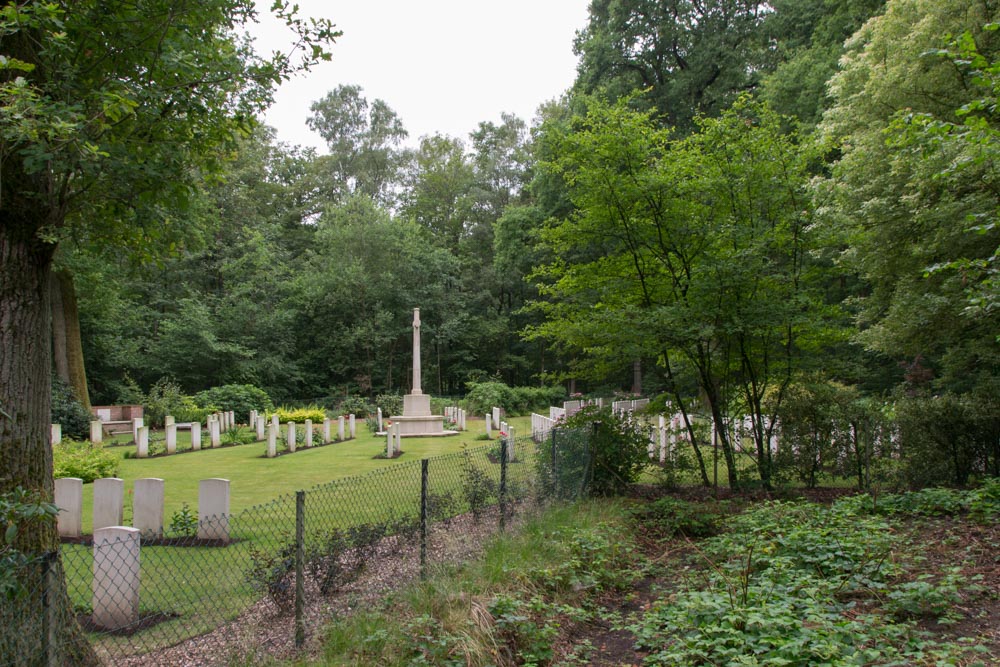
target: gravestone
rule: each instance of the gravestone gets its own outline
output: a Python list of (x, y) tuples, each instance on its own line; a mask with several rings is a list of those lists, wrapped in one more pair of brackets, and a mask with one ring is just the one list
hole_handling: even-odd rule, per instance
[(492, 415), (488, 413), (485, 416), (485, 426), (487, 438), (492, 438)]
[(199, 451), (201, 447), (202, 434), (200, 422), (192, 422), (190, 426), (191, 446), (193, 451)]
[(210, 443), (212, 448), (218, 448), (221, 444), (221, 425), (218, 418), (210, 419), (208, 424), (209, 428)]
[(136, 439), (137, 446), (136, 455), (137, 458), (146, 458), (149, 454), (149, 427), (143, 426), (138, 428)]
[(62, 435), (61, 428), (61, 424), (51, 424), (50, 431), (50, 443), (53, 445), (57, 445), (61, 443)]
[(330, 418), (325, 418), (323, 422), (322, 436), (322, 440), (323, 444), (329, 444), (331, 441), (332, 432), (331, 431), (331, 427), (332, 423)]
[(345, 441), (345, 419), (343, 415), (338, 418), (338, 441)]
[(313, 433), (312, 420), (308, 418), (305, 422), (305, 433), (304, 446), (307, 448), (311, 448), (313, 445)]
[(121, 478), (104, 478), (93, 481), (93, 529), (95, 533), (99, 529), (114, 526), (121, 526), (123, 522), (124, 482)]
[(230, 485), (229, 479), (213, 478), (199, 481), (199, 513), (198, 538), (229, 541)]
[(132, 419), (132, 423), (133, 441), (138, 443), (138, 435), (139, 431), (144, 425), (144, 421), (143, 417), (136, 417)]
[(287, 422), (286, 445), (289, 452), (296, 452), (296, 426), (294, 422)]
[(356, 438), (356, 417), (352, 412), (349, 416), (349, 426), (350, 438), (352, 439)]
[(265, 427), (266, 421), (263, 416), (257, 415), (254, 421), (254, 426), (256, 430), (256, 441), (263, 441), (265, 438)]
[(141, 478), (134, 481), (133, 500), (133, 527), (139, 530), (143, 536), (152, 537), (161, 537), (163, 533), (164, 505), (164, 480), (160, 478)]
[(99, 420), (90, 421), (90, 441), (95, 444), (99, 444), (103, 442), (103, 422)]
[(140, 539), (140, 531), (134, 528), (116, 526), (95, 530), (93, 547), (92, 620), (99, 627), (106, 630), (119, 630), (137, 622), (139, 615)]
[(267, 443), (267, 458), (274, 458), (276, 454), (277, 430), (273, 424), (268, 424), (266, 431)]
[(80, 478), (61, 478), (55, 480), (54, 495), (54, 503), (59, 509), (56, 519), (58, 534), (63, 537), (80, 537), (82, 529), (82, 493), (83, 483)]
[(177, 428), (175, 423), (170, 423), (165, 426), (165, 436), (166, 450), (168, 454), (172, 454), (176, 453), (177, 445)]

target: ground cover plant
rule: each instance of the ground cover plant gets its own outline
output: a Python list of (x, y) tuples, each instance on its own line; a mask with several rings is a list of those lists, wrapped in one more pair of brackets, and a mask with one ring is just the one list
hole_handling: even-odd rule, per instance
[(878, 507), (868, 495), (849, 496), (829, 504), (803, 501), (751, 500), (745, 496), (718, 501), (692, 489), (677, 495), (593, 501), (558, 507), (528, 522), (519, 534), (493, 539), (479, 562), (443, 569), (423, 583), (394, 593), (382, 605), (332, 622), (315, 662), (330, 665), (855, 665), (991, 665), (1000, 660), (1000, 526), (995, 522), (997, 481), (969, 491), (936, 490), (885, 497)]

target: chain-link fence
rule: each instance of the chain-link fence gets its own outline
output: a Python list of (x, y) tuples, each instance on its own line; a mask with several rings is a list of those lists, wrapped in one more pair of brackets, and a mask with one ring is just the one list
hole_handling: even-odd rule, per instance
[(71, 607), (95, 650), (107, 664), (212, 664), (242, 646), (287, 644), (293, 651), (330, 616), (360, 607), (439, 563), (462, 561), (475, 556), (487, 536), (518, 520), (526, 510), (554, 499), (572, 499), (586, 493), (590, 465), (586, 430), (555, 430), (540, 444), (528, 438), (493, 443), (444, 456), (390, 465), (365, 475), (341, 479), (201, 524), (193, 521), (188, 537), (148, 538), (134, 533), (61, 546), (60, 558), (42, 558), (26, 567), (28, 588), (19, 596), (4, 598), (0, 624), (20, 631), (0, 634), (0, 665), (47, 664), (50, 656), (64, 655), (50, 626), (66, 622), (54, 614), (67, 607), (50, 600), (63, 568)]

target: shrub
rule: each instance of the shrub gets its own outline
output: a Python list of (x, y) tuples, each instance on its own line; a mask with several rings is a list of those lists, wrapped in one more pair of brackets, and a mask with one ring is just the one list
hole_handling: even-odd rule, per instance
[(973, 474), (987, 472), (1000, 456), (997, 445), (1000, 428), (1000, 411), (992, 400), (970, 395), (945, 394), (937, 397), (907, 397), (899, 399), (896, 404), (896, 418), (905, 479), (912, 488), (944, 484), (965, 485)]
[(169, 378), (159, 378), (148, 391), (144, 393), (137, 389), (139, 402), (143, 405), (143, 416), (147, 425), (153, 427), (162, 427), (164, 423), (164, 417), (171, 414), (179, 419), (178, 413), (196, 407), (192, 398), (184, 393), (179, 385)]
[(68, 438), (85, 439), (89, 437), (89, 425), (93, 417), (78, 399), (70, 386), (59, 377), (53, 375), (51, 393), (51, 423), (60, 424), (63, 436)]
[(642, 506), (633, 511), (633, 517), (656, 536), (667, 539), (678, 535), (695, 538), (706, 537), (718, 534), (728, 506), (725, 502), (711, 503), (707, 502), (695, 503), (667, 496)]
[[(381, 408), (384, 417), (388, 417), (394, 415), (401, 415), (403, 408), (403, 397), (398, 394), (381, 394), (375, 397), (375, 408)], [(440, 414), (436, 412), (434, 414)]]
[(532, 412), (536, 412), (548, 415), (548, 407), (561, 403), (565, 398), (565, 389), (559, 385), (552, 387), (515, 387), (511, 389), (513, 396), (513, 404), (508, 410), (514, 414), (526, 414)]
[(117, 453), (104, 449), (102, 445), (81, 441), (66, 440), (53, 448), (54, 478), (74, 477), (82, 479), (85, 484), (101, 478), (117, 476), (120, 460)]
[(285, 406), (280, 406), (270, 414), (277, 415), (280, 423), (293, 422), (302, 424), (307, 420), (311, 420), (314, 424), (323, 422), (326, 417), (326, 411), (320, 406), (313, 405), (308, 407), (292, 408)]
[(250, 411), (267, 412), (274, 408), (272, 400), (264, 390), (249, 384), (232, 384), (211, 388), (195, 395), (195, 399), (199, 406), (220, 411), (233, 411), (239, 419), (248, 418)]
[[(538, 460), (543, 483), (559, 495), (575, 495), (577, 489), (586, 489), (592, 495), (601, 496), (622, 494), (636, 480), (648, 464), (648, 436), (639, 423), (614, 415), (610, 408), (599, 409), (589, 405), (565, 421), (540, 448), (542, 453)], [(547, 470), (553, 457), (553, 446), (556, 450), (556, 466), (554, 479), (551, 471)]]
[(465, 398), (469, 411), (474, 414), (485, 414), (496, 406), (508, 411), (513, 410), (515, 402), (513, 390), (501, 381), (495, 381), (472, 383), (468, 384), (469, 391)]
[(357, 396), (347, 396), (340, 402), (337, 413), (343, 415), (353, 414), (358, 418), (365, 418), (371, 413), (375, 412), (375, 406), (368, 402), (363, 397)]

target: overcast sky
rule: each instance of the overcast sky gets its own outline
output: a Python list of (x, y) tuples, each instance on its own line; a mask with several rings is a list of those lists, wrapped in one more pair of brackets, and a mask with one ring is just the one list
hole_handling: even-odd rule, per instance
[[(571, 49), (575, 32), (586, 25), (588, 0), (297, 0), (303, 15), (330, 18), (344, 34), (332, 48), (333, 61), (317, 66), (311, 73), (284, 84), (277, 94), (276, 103), (265, 116), (265, 122), (277, 128), (280, 141), (323, 149), (323, 140), (305, 125), (311, 103), (342, 83), (360, 85), (367, 100), (382, 99), (399, 115), (410, 135), (409, 145), (415, 145), (420, 136), (438, 133), (465, 138), (482, 121), (499, 122), (501, 112), (513, 112), (530, 123), (539, 104), (557, 97), (572, 85), (577, 61)], [(262, 48), (268, 51), (290, 43), (286, 30), (276, 22), (266, 20), (252, 30)], [(272, 0), (258, 0), (261, 17), (265, 19)]]

